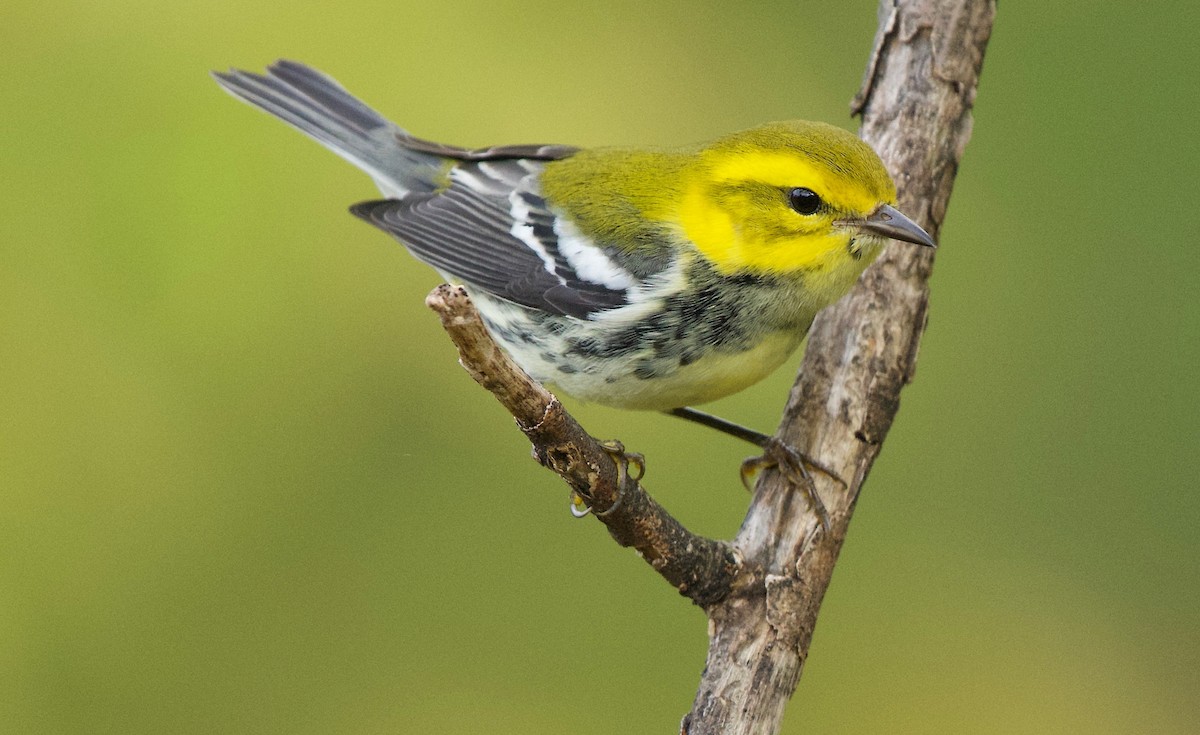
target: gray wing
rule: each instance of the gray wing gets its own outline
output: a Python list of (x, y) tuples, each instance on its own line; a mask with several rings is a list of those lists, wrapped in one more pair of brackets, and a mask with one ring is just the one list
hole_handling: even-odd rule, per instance
[[(399, 239), (415, 256), (445, 274), (502, 299), (552, 314), (584, 318), (591, 314), (628, 304), (630, 290), (639, 285), (639, 279), (560, 222), (537, 191), (535, 175), (542, 166), (537, 159), (504, 157), (502, 148), (475, 152), (475, 157), (454, 156), (463, 162), (451, 170), (451, 185), (435, 193), (414, 193), (399, 199), (363, 202), (352, 207), (351, 212)], [(563, 156), (552, 147), (521, 146), (512, 151), (548, 150)]]
[[(571, 156), (578, 149), (555, 145), (525, 145), (467, 149), (415, 138), (362, 103), (331, 78), (297, 62), (283, 60), (271, 65), (264, 75), (237, 70), (213, 75), (223, 88), (235, 96), (278, 117), (367, 171), (390, 199), (356, 205), (351, 211), (401, 240), (415, 256), (448, 275), (506, 300), (545, 312), (583, 318), (595, 312), (624, 305), (636, 279), (606, 255), (560, 227), (545, 201), (537, 194), (534, 176), (546, 162)], [(449, 187), (443, 186), (447, 163), (451, 164)]]
[(478, 149), (468, 149), (421, 139), (405, 133), (400, 140), (404, 148), (443, 157), (472, 162), (518, 159), (545, 161), (562, 159), (576, 153), (579, 149), (573, 146), (536, 144), (496, 146)]

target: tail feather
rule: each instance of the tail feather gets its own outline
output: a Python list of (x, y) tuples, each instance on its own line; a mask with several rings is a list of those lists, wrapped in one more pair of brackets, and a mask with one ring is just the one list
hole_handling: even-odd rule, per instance
[(226, 73), (212, 72), (214, 79), (230, 94), (279, 118), (322, 144), (371, 175), (386, 196), (402, 197), (414, 192), (428, 192), (435, 189), (443, 168), (440, 157), (404, 147), (401, 142), (408, 134), (353, 96), (333, 79), (298, 62), (282, 60), (270, 66), (265, 75), (235, 69)]
[(286, 60), (280, 60), (271, 67), (271, 72), (294, 89), (306, 95), (329, 111), (337, 114), (348, 123), (355, 124), (365, 133), (383, 127), (399, 129), (371, 108), (352, 95), (333, 79), (316, 70), (297, 62)]

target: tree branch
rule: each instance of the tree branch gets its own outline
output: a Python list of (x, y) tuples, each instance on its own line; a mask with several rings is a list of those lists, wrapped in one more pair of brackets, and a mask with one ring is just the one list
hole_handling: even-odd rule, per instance
[(622, 546), (632, 547), (667, 581), (699, 605), (707, 607), (728, 594), (741, 567), (730, 545), (691, 533), (648, 495), (628, 469), (627, 461), (588, 435), (552, 394), (526, 374), (494, 343), (464, 289), (442, 284), (427, 296), (426, 304), (440, 315), (443, 326), (460, 352), (460, 364), (509, 411), (532, 444), (535, 460), (560, 475)]
[[(778, 733), (784, 705), (798, 683), (819, 610), (863, 483), (898, 410), (900, 389), (913, 379), (920, 338), (926, 324), (932, 251), (892, 244), (845, 299), (820, 314), (811, 329), (805, 357), (776, 436), (836, 472), (845, 484), (818, 474), (814, 476), (831, 521), (831, 532), (817, 537), (819, 520), (777, 473), (765, 474), (734, 545), (746, 561), (766, 570), (762, 594), (731, 596), (709, 610), (712, 634), (706, 669), (692, 710), (681, 728), (689, 735)], [(971, 112), (995, 9), (994, 0), (882, 0), (880, 7), (880, 27), (862, 87), (851, 108), (863, 117), (861, 135), (879, 153), (898, 184), (900, 208), (936, 236), (944, 218), (954, 178), (971, 130)]]

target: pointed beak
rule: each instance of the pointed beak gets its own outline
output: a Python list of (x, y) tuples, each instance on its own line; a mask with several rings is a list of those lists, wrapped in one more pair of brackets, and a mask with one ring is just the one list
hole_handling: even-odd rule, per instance
[(859, 230), (897, 240), (904, 241), (936, 249), (936, 244), (927, 232), (895, 208), (886, 204), (882, 204), (864, 219), (853, 223)]

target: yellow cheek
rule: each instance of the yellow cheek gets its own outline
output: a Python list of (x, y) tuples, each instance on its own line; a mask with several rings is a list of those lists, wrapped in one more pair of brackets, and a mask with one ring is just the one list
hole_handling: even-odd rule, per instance
[(684, 235), (723, 275), (747, 271), (778, 274), (799, 271), (820, 271), (837, 264), (840, 257), (848, 258), (848, 235), (834, 230), (816, 234), (799, 234), (781, 237), (767, 228), (756, 228), (735, 222), (722, 207), (716, 205), (703, 187), (697, 186), (685, 195), (677, 214), (677, 222)]

